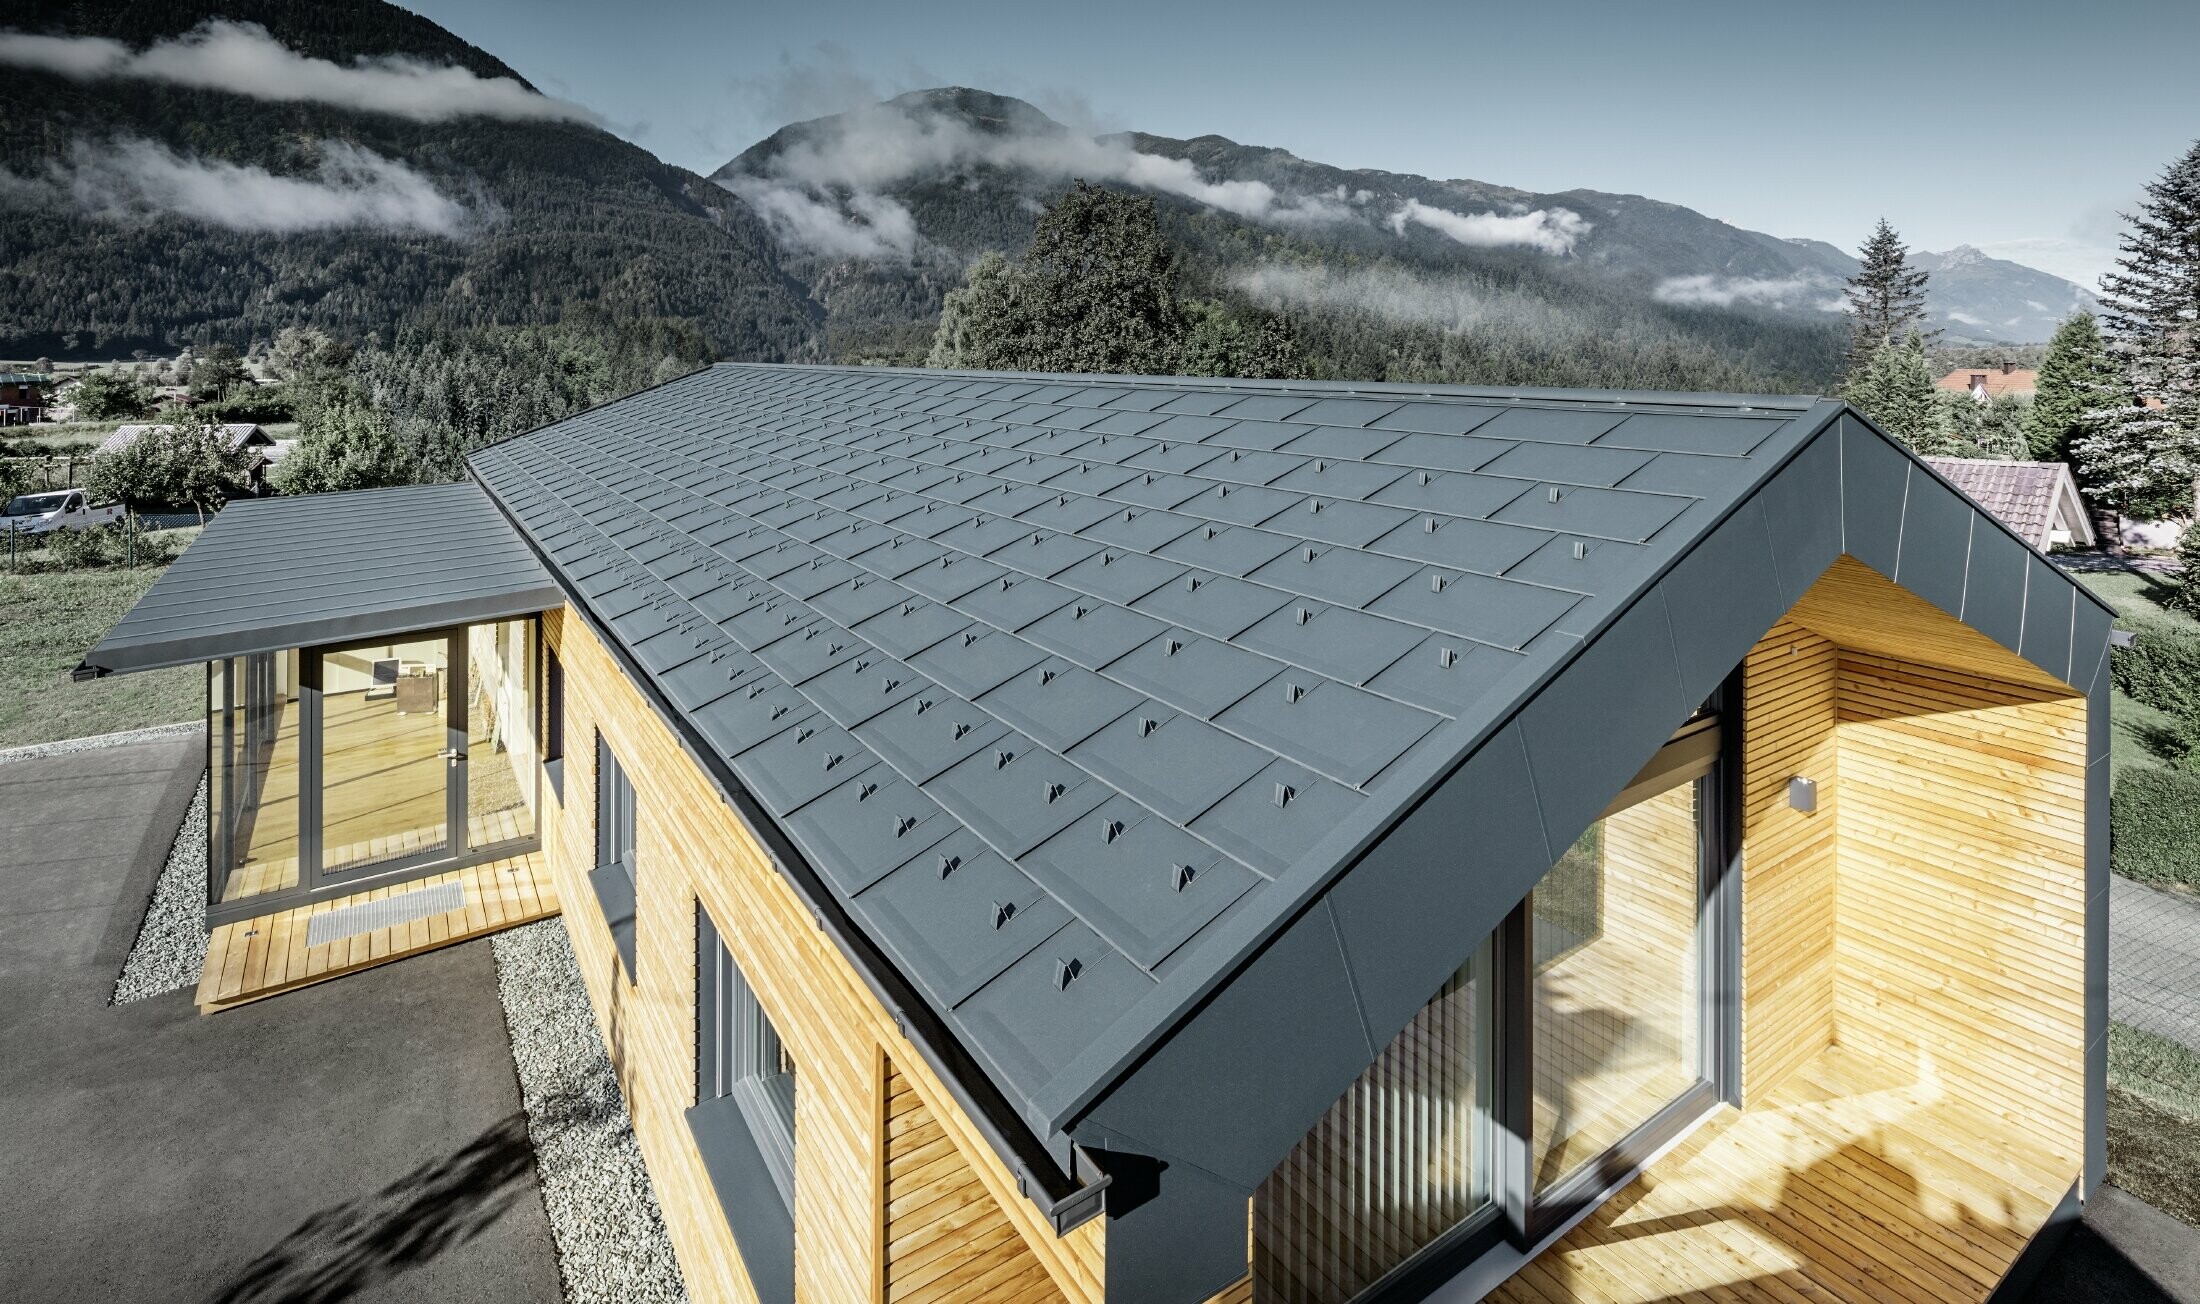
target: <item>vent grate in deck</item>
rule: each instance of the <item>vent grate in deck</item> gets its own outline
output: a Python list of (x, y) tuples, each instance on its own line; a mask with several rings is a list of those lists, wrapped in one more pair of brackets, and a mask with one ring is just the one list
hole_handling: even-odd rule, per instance
[(401, 924), (407, 924), (464, 907), (464, 888), (461, 881), (455, 879), (433, 886), (316, 914), (310, 917), (306, 944), (311, 947)]

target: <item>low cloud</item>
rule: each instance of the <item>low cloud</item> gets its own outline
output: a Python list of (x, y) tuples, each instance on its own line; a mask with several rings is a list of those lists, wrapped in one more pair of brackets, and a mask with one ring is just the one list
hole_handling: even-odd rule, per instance
[(1293, 263), (1264, 263), (1240, 269), (1232, 278), (1233, 287), (1261, 304), (1278, 310), (1361, 313), (1393, 323), (1432, 327), (1452, 333), (1501, 328), (1535, 333), (1538, 338), (1559, 339), (1582, 328), (1569, 311), (1533, 294), (1495, 287), (1470, 277), (1422, 275), (1391, 265), (1344, 270)]
[(180, 155), (157, 142), (134, 138), (99, 144), (79, 141), (65, 160), (52, 163), (41, 176), (0, 173), (0, 198), (14, 205), (57, 205), (102, 220), (124, 222), (174, 216), (239, 231), (285, 234), (345, 228), (363, 228), (459, 237), (500, 215), (485, 199), (470, 206), (444, 193), (431, 180), (400, 162), (338, 140), (319, 143), (316, 169), (306, 175), (276, 175), (261, 168)]
[(0, 30), (0, 65), (39, 69), (76, 80), (130, 79), (227, 92), (273, 102), (310, 102), (432, 123), (474, 115), (513, 120), (563, 120), (598, 123), (596, 116), (581, 106), (547, 97), (510, 78), (482, 78), (467, 69), (395, 55), (358, 59), (347, 65), (302, 55), (283, 45), (257, 24), (211, 21), (183, 36), (137, 50), (101, 37), (52, 37)]
[(885, 196), (860, 192), (843, 199), (757, 178), (739, 176), (723, 183), (751, 206), (782, 239), (809, 251), (831, 257), (908, 260), (916, 250), (915, 218), (905, 206)]
[(1410, 224), (1429, 228), (1463, 245), (1478, 247), (1524, 247), (1555, 255), (1566, 255), (1593, 227), (1587, 219), (1567, 208), (1554, 208), (1504, 214), (1494, 212), (1460, 213), (1410, 199), (1388, 219), (1393, 231), (1402, 236)]
[(1749, 278), (1704, 274), (1663, 279), (1653, 290), (1653, 297), (1660, 302), (1683, 306), (1726, 308), (1761, 306), (1780, 308), (1810, 308), (1837, 313), (1845, 308), (1836, 282), (1824, 276), (1800, 275), (1783, 278)]

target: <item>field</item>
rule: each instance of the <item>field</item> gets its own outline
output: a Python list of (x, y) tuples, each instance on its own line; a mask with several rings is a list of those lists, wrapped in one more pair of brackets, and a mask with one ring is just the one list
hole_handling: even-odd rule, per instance
[(2109, 1039), (2109, 1181), (2191, 1226), (2200, 1226), (2200, 1112), (2200, 1055), (2178, 1043), (2120, 1024), (2111, 1024)]
[(162, 572), (157, 568), (0, 570), (0, 696), (0, 749), (194, 719), (204, 715), (204, 669), (190, 666), (75, 683), (67, 676), (88, 648), (103, 636)]

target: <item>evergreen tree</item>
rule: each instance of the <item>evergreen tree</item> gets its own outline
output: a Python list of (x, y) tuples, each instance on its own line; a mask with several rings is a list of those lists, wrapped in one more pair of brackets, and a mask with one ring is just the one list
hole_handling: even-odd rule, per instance
[(996, 255), (979, 260), (965, 286), (947, 295), (930, 365), (1052, 372), (1168, 374), (1190, 325), (1177, 293), (1176, 255), (1161, 235), (1154, 200), (1149, 196), (1129, 196), (1079, 181), (1039, 217), (1023, 260), (1014, 266)]
[(1896, 344), (1914, 330), (1929, 340), (1939, 334), (1925, 329), (1925, 290), (1930, 274), (1909, 264), (1908, 251), (1895, 230), (1883, 217), (1860, 251), (1861, 268), (1847, 280), (1845, 292), (1854, 332), (1851, 356), (1852, 373), (1866, 365), (1880, 346)]
[(2059, 325), (2039, 369), (2036, 393), (2025, 424), (2029, 454), (2034, 460), (2072, 461), (2071, 440), (2090, 429), (2089, 413), (2131, 405), (2129, 391), (2119, 367), (2110, 356), (2092, 313), (2080, 310)]
[(2135, 493), (2156, 495), (2172, 480), (2200, 491), (2200, 141), (2147, 185), (2137, 212), (2127, 215), (2117, 265), (2102, 281), (2103, 313), (2118, 359), (2124, 363), (2142, 405), (2117, 409), (2090, 440), (2097, 462)]
[(1927, 367), (1924, 336), (1913, 330), (1902, 340), (1883, 343), (1870, 354), (1863, 367), (1846, 388), (1845, 397), (1883, 431), (1921, 454), (1951, 453), (1957, 446)]

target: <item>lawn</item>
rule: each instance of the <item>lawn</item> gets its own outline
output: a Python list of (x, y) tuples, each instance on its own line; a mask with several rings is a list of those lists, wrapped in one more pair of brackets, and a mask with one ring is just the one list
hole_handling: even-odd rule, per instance
[(2187, 1224), (2200, 1228), (2200, 1152), (2200, 1055), (2176, 1042), (2120, 1024), (2111, 1024), (2109, 1036), (2109, 1181)]
[(72, 683), (67, 674), (162, 572), (158, 567), (130, 569), (0, 571), (0, 684), (0, 749), (201, 718), (205, 709), (204, 668), (191, 666)]
[[(2168, 714), (2111, 689), (2111, 764), (2116, 775), (2130, 768), (2159, 766), (2173, 762), (2177, 754), (2175, 722)], [(2144, 571), (2080, 572), (2073, 576), (2119, 612), (2119, 625), (2130, 619), (2163, 623), (2200, 633), (2200, 621), (2163, 604), (2173, 583), (2169, 578)]]
[(2200, 621), (2164, 605), (2175, 584), (2171, 577), (2140, 571), (2075, 572), (2072, 576), (2125, 617), (2164, 621), (2200, 633)]

